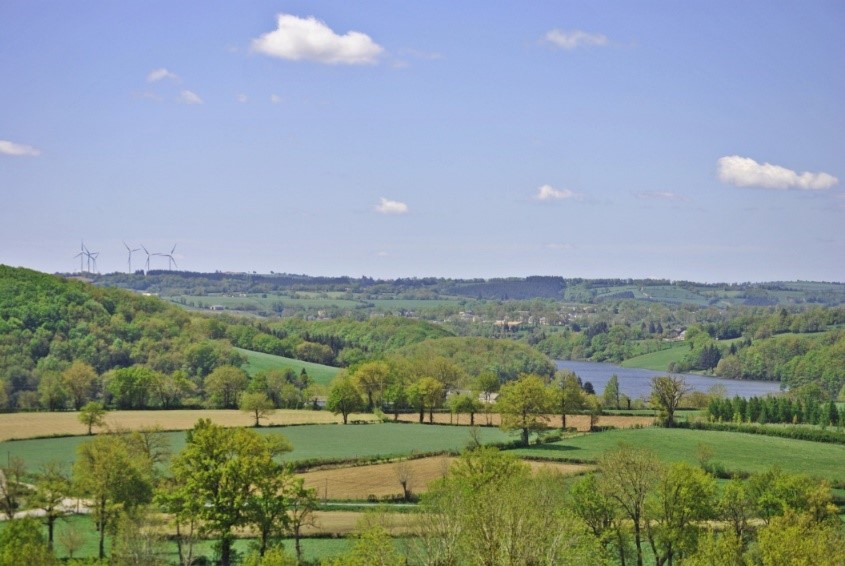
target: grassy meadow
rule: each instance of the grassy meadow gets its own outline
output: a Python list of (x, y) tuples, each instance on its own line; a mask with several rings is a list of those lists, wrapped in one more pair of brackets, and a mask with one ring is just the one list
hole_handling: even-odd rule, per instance
[[(411, 424), (370, 424), (366, 425), (308, 425), (284, 427), (263, 427), (257, 430), (264, 434), (273, 432), (280, 433), (290, 440), (294, 449), (282, 458), (287, 461), (352, 459), (410, 455), (415, 452), (419, 453), (442, 452), (460, 450), (470, 441), (468, 428)], [(85, 435), (60, 438), (45, 438), (0, 442), (0, 455), (7, 458), (21, 457), (30, 471), (51, 460), (69, 464), (74, 460), (77, 446), (90, 438)], [(482, 443), (506, 442), (510, 437), (496, 428), (481, 428), (479, 432)], [(185, 432), (165, 432), (173, 453), (180, 451), (185, 445)]]
[(660, 459), (666, 462), (681, 461), (698, 464), (699, 445), (707, 446), (712, 453), (711, 462), (719, 464), (728, 471), (761, 472), (776, 466), (789, 473), (798, 473), (834, 481), (845, 481), (845, 446), (740, 433), (657, 428), (649, 428), (611, 431), (572, 438), (555, 443), (514, 450), (519, 456), (564, 461), (594, 462), (607, 450), (613, 448), (621, 443), (654, 451)]
[(303, 368), (313, 380), (317, 383), (328, 385), (341, 369), (330, 366), (293, 359), (239, 348), (234, 348), (240, 353), (247, 357), (247, 363), (244, 368), (251, 376), (258, 372), (273, 369), (282, 369), (291, 368), (298, 374)]
[(670, 363), (674, 362), (678, 362), (690, 351), (687, 343), (679, 342), (670, 348), (637, 356), (623, 361), (620, 365), (627, 368), (638, 368), (661, 372), (667, 371)]

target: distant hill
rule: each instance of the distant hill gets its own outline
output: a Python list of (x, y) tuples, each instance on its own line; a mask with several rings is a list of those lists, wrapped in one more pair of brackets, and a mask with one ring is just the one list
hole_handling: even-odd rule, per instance
[(540, 299), (592, 304), (608, 301), (633, 300), (666, 304), (704, 306), (762, 306), (810, 304), (825, 305), (845, 305), (845, 283), (804, 281), (752, 283), (702, 283), (661, 279), (589, 279), (548, 276), (533, 276), (518, 278), (474, 279), (422, 278), (376, 279), (365, 277), (315, 277), (289, 274), (205, 273), (157, 270), (147, 273), (126, 274), (118, 273), (93, 276), (94, 282), (99, 285), (125, 288), (170, 296), (184, 295), (193, 296), (244, 294), (331, 293), (333, 299), (364, 301), (379, 299), (429, 300), (455, 298), (502, 301)]

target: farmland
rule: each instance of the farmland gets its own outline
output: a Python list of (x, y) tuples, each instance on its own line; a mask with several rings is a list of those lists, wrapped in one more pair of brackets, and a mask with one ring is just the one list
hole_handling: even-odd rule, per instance
[(582, 436), (544, 445), (514, 450), (519, 456), (563, 461), (590, 462), (596, 460), (607, 450), (622, 444), (653, 450), (661, 461), (670, 462), (683, 461), (693, 464), (698, 464), (699, 445), (707, 445), (712, 452), (712, 462), (720, 464), (729, 471), (762, 472), (776, 466), (789, 473), (804, 474), (838, 482), (845, 480), (845, 446), (738, 433), (657, 428), (646, 428), (635, 430), (620, 430)]
[[(288, 461), (341, 460), (409, 455), (413, 452), (422, 453), (457, 451), (463, 448), (471, 438), (466, 427), (446, 427), (412, 424), (374, 424), (370, 425), (308, 425), (284, 427), (263, 427), (257, 430), (263, 434), (274, 432), (282, 433), (293, 444), (293, 451), (283, 456)], [(76, 447), (90, 438), (85, 436), (75, 436), (64, 438), (48, 438), (0, 442), (0, 452), (11, 458), (19, 456), (30, 470), (52, 460), (69, 463), (75, 458)], [(496, 428), (484, 428), (479, 431), (482, 442), (486, 443), (507, 441), (510, 437)], [(172, 452), (179, 452), (185, 445), (185, 432), (164, 433)]]
[(290, 368), (298, 374), (304, 369), (311, 379), (320, 384), (327, 385), (341, 369), (325, 365), (293, 359), (275, 355), (252, 351), (239, 348), (234, 348), (240, 353), (247, 357), (247, 362), (244, 368), (251, 376), (260, 371), (265, 371), (273, 369), (286, 369)]

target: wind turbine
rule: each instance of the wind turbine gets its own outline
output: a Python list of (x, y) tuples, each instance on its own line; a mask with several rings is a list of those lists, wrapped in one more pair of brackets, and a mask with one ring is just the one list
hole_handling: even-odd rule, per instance
[(169, 270), (172, 270), (172, 267), (175, 266), (178, 268), (178, 266), (173, 256), (173, 253), (175, 253), (176, 245), (178, 244), (174, 244), (169, 254), (159, 254), (165, 257), (167, 257), (169, 261), (168, 266), (169, 266)]
[(126, 248), (128, 252), (128, 271), (130, 274), (132, 273), (131, 264), (132, 253), (141, 250), (141, 248), (137, 248), (133, 249), (128, 246), (125, 241), (123, 243)]
[(145, 267), (145, 275), (149, 272), (150, 264), (150, 258), (151, 254), (150, 253), (146, 248), (145, 246), (141, 245), (141, 247), (145, 253), (147, 257)]
[(78, 254), (74, 255), (74, 259), (78, 257), (80, 258), (80, 274), (83, 273), (83, 259), (85, 255), (85, 252), (84, 241), (82, 241), (81, 244), (80, 252)]

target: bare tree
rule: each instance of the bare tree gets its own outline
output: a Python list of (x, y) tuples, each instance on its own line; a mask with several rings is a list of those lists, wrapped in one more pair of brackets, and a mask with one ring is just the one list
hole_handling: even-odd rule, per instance
[(679, 376), (662, 376), (652, 378), (651, 402), (658, 407), (665, 426), (672, 427), (675, 425), (674, 415), (683, 397), (694, 389), (690, 386), (688, 386), (683, 378)]
[(404, 501), (409, 502), (413, 496), (411, 488), (411, 484), (414, 480), (414, 470), (410, 460), (401, 460), (396, 463), (394, 470), (397, 478), (403, 490)]

